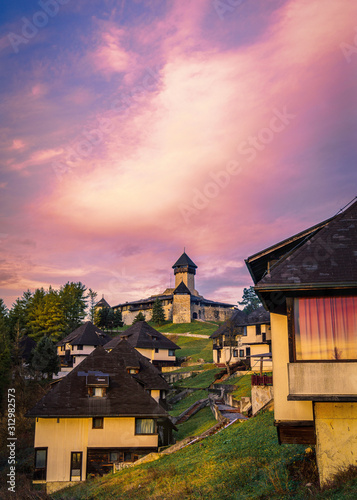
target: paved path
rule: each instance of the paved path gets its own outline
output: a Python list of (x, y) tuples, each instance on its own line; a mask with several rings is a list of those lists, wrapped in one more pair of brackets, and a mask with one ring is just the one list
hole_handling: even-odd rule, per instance
[(210, 337), (209, 335), (193, 334), (189, 333), (191, 332), (181, 333), (164, 332), (160, 332), (164, 335), (175, 335), (187, 337), (192, 337), (205, 339), (209, 339)]
[(247, 417), (246, 417), (238, 411), (238, 408), (232, 407), (218, 402), (217, 406), (223, 417), (227, 418), (230, 422), (237, 419), (242, 420), (247, 420)]

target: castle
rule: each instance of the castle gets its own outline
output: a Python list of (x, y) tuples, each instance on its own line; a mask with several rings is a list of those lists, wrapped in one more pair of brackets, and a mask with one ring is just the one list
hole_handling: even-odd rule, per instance
[[(188, 323), (196, 319), (206, 321), (225, 321), (231, 317), (237, 306), (230, 304), (208, 300), (201, 296), (195, 288), (195, 277), (197, 266), (184, 252), (173, 266), (175, 278), (175, 288), (168, 288), (161, 294), (151, 296), (145, 299), (119, 304), (113, 307), (114, 311), (119, 309), (121, 311), (123, 320), (125, 324), (131, 324), (138, 313), (142, 312), (145, 317), (146, 321), (151, 321), (153, 305), (156, 299), (160, 300), (165, 313), (165, 319), (174, 323)], [(96, 306), (110, 306), (103, 298)]]

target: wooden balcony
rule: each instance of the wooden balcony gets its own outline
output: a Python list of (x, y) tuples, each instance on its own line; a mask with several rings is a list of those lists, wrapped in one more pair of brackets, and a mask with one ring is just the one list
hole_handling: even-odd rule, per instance
[(357, 401), (357, 362), (345, 362), (341, 361), (335, 362), (300, 362), (288, 364), (289, 391), (288, 400), (307, 401), (332, 401), (340, 402)]

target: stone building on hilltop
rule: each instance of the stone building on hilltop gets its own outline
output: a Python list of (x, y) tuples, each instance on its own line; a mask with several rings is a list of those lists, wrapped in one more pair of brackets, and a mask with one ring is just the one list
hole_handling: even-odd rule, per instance
[[(159, 299), (163, 307), (165, 314), (165, 319), (177, 323), (188, 323), (196, 319), (206, 321), (225, 321), (230, 318), (237, 308), (235, 305), (209, 300), (203, 297), (195, 288), (195, 277), (197, 266), (185, 252), (184, 252), (173, 266), (175, 279), (175, 288), (168, 288), (160, 294), (151, 296), (145, 299), (123, 303), (113, 306), (113, 310), (120, 310), (122, 314), (122, 318), (125, 324), (131, 324), (138, 313), (142, 312), (147, 322), (151, 320), (154, 302)], [(98, 303), (97, 307), (103, 307), (103, 303)]]

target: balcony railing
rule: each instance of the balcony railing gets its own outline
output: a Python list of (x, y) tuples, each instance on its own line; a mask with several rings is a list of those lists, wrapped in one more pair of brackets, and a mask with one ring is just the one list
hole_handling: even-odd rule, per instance
[(251, 385), (254, 386), (258, 386), (273, 385), (273, 376), (269, 375), (263, 375), (253, 374), (251, 380)]

